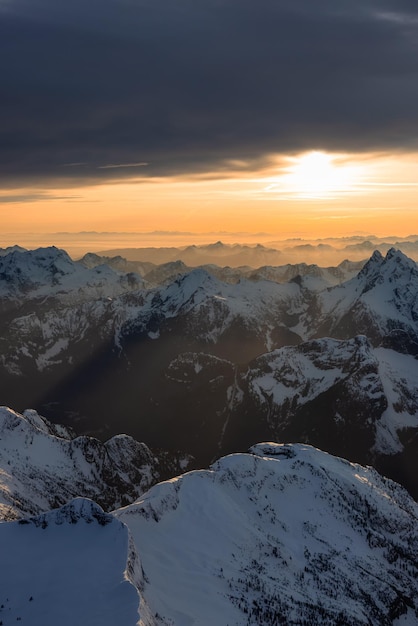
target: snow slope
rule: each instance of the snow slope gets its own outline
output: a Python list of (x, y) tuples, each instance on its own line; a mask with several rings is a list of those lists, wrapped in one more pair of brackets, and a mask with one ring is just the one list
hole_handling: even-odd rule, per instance
[(77, 499), (58, 510), (25, 520), (0, 524), (0, 621), (3, 626), (19, 623), (34, 626), (134, 626), (139, 623), (139, 600), (138, 589), (142, 583), (140, 566), (126, 526), (112, 516), (104, 513), (92, 500)]
[(143, 596), (152, 611), (163, 617), (161, 623), (178, 626), (249, 625), (343, 624), (349, 626), (415, 623), (418, 618), (418, 566), (417, 505), (400, 486), (379, 476), (374, 470), (346, 462), (305, 445), (258, 444), (247, 454), (235, 454), (223, 458), (206, 471), (195, 471), (154, 487), (135, 503), (116, 512), (116, 516), (129, 526), (140, 555), (145, 577)]

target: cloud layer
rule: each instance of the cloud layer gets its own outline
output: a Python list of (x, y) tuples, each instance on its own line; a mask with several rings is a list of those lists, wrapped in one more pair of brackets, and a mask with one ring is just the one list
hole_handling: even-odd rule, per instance
[(4, 186), (24, 180), (72, 179), (75, 184), (114, 177), (155, 176), (229, 170), (233, 160), (240, 169), (262, 164), (272, 154), (314, 149), (364, 152), (418, 149), (418, 4), (407, 0), (257, 0), (71, 0), (0, 0), (0, 58), (1, 78), (0, 119), (0, 176)]

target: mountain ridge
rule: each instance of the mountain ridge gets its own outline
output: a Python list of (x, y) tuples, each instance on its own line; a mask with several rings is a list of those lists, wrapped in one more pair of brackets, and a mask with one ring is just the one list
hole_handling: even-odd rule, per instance
[[(417, 618), (415, 567), (417, 506), (399, 486), (382, 478), (374, 471), (325, 454), (309, 446), (263, 443), (252, 447), (249, 454), (235, 454), (222, 458), (208, 470), (191, 472), (171, 481), (157, 485), (135, 503), (115, 513), (128, 525), (136, 543), (146, 578), (143, 593), (152, 610), (178, 626), (194, 623), (204, 626), (216, 623), (241, 624), (342, 624), (353, 626), (369, 624), (396, 624), (403, 614), (412, 622)], [(407, 558), (408, 582), (401, 564), (400, 559)]]
[[(97, 501), (108, 510), (115, 508), (135, 499), (165, 475), (166, 469), (163, 462), (156, 457), (144, 443), (140, 443), (127, 435), (118, 435), (103, 443), (96, 439), (85, 436), (76, 436), (74, 432), (64, 426), (53, 424), (31, 409), (20, 414), (6, 407), (0, 407), (0, 511), (3, 518), (12, 519), (34, 514), (63, 504), (76, 496), (88, 497)], [(180, 463), (172, 461), (171, 473), (180, 470)], [(183, 461), (185, 468), (188, 463), (187, 456)]]

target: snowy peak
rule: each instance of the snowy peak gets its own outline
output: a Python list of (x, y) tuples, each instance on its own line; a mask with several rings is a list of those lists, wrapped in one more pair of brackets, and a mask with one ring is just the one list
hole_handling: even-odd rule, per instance
[(102, 265), (88, 268), (79, 263), (74, 262), (65, 251), (52, 246), (28, 251), (14, 251), (0, 258), (0, 293), (3, 297), (14, 298), (36, 298), (61, 295), (68, 293), (71, 301), (87, 296), (104, 297), (111, 296), (142, 287), (143, 283), (139, 276), (132, 274), (122, 276), (106, 265)]
[(8, 437), (12, 432), (17, 433), (24, 434), (25, 436), (32, 435), (36, 432), (49, 436), (58, 437), (70, 440), (76, 436), (71, 429), (61, 425), (56, 425), (50, 422), (41, 416), (34, 410), (26, 410), (20, 414), (5, 406), (0, 407), (0, 435), (4, 438)]
[(304, 321), (305, 328), (315, 328), (315, 336), (331, 336), (341, 338), (347, 338), (359, 333), (367, 335), (374, 345), (378, 345), (384, 338), (396, 329), (408, 334), (411, 346), (417, 342), (418, 336), (416, 321), (418, 317), (418, 268), (415, 262), (398, 250), (391, 248), (384, 258), (377, 250), (356, 277), (339, 286), (324, 291), (318, 295), (315, 305)]
[(209, 294), (215, 289), (219, 289), (222, 283), (212, 276), (205, 270), (201, 268), (197, 268), (175, 279), (167, 290), (168, 292), (172, 290), (178, 290), (182, 293), (185, 300), (189, 299), (196, 291), (205, 291)]
[(145, 574), (144, 598), (163, 619), (178, 626), (194, 623), (204, 626), (216, 624), (332, 624), (359, 625), (393, 623), (402, 614), (414, 623), (418, 606), (416, 525), (418, 521), (418, 506), (401, 487), (381, 477), (373, 470), (338, 459), (309, 446), (263, 443), (253, 447), (250, 454), (233, 454), (219, 460), (209, 470), (192, 472), (153, 488), (133, 505), (116, 512), (117, 517), (127, 524), (134, 538)]
[(106, 265), (112, 266), (120, 264), (125, 264), (128, 262), (120, 256), (110, 257), (103, 256), (93, 253), (86, 253), (79, 261), (79, 263), (88, 269), (92, 269), (98, 266), (108, 264)]
[(357, 277), (358, 280), (370, 281), (379, 275), (380, 268), (384, 260), (384, 258), (381, 253), (377, 250), (375, 250), (369, 260), (365, 264), (359, 273)]
[[(229, 284), (221, 281), (200, 267), (179, 277), (167, 286), (152, 290), (144, 296), (144, 304), (138, 311), (136, 318), (133, 314), (122, 327), (121, 332), (123, 345), (138, 334), (148, 335), (151, 339), (161, 339), (171, 333), (176, 333), (183, 338), (185, 351), (196, 350), (198, 341), (221, 346), (219, 355), (229, 359), (229, 350), (235, 350), (235, 355), (240, 362), (244, 355), (261, 353), (285, 342), (294, 343), (299, 341), (299, 337), (278, 321), (283, 314), (286, 320), (297, 320), (296, 310), (301, 304), (300, 287), (293, 283), (279, 284), (263, 280), (256, 282), (242, 278), (237, 284)], [(247, 341), (234, 340), (242, 333)], [(226, 349), (222, 348), (224, 338)]]
[(392, 283), (406, 283), (410, 282), (412, 278), (418, 278), (418, 271), (416, 263), (410, 259), (399, 250), (391, 248), (384, 258), (377, 249), (358, 275), (358, 280), (365, 283), (366, 291), (372, 288), (377, 284), (381, 284), (385, 282)]
[(27, 249), (18, 245), (12, 245), (14, 246), (9, 246), (5, 248), (0, 248), (0, 256), (5, 256), (13, 252), (25, 252), (28, 250)]
[(10, 409), (6, 407), (0, 407), (0, 435), (4, 436), (4, 434), (8, 432), (13, 430), (21, 425), (24, 421), (21, 415)]
[(253, 376), (259, 372), (265, 376), (269, 372), (274, 373), (274, 378), (271, 382), (273, 394), (281, 395), (279, 390), (300, 388), (301, 397), (307, 400), (310, 394), (306, 386), (309, 382), (312, 388), (317, 380), (324, 386), (332, 383), (335, 376), (339, 379), (363, 368), (369, 369), (372, 363), (376, 367), (377, 361), (373, 353), (371, 344), (366, 336), (360, 335), (345, 341), (328, 338), (317, 339), (301, 343), (297, 346), (286, 346), (261, 356), (254, 360), (250, 365), (247, 376)]
[[(347, 340), (324, 338), (305, 342), (295, 347), (287, 346), (259, 357), (251, 362), (241, 382), (243, 393), (242, 405), (246, 424), (251, 418), (254, 424), (264, 425), (265, 431), (259, 430), (259, 436), (279, 441), (306, 441), (339, 456), (385, 468), (387, 474), (390, 469), (378, 460), (387, 455), (405, 454), (415, 457), (413, 446), (406, 452), (414, 439), (412, 433), (418, 431), (418, 361), (414, 356), (383, 347), (374, 348), (364, 335)], [(402, 483), (416, 496), (418, 491), (415, 471), (395, 472), (396, 462), (389, 474)], [(404, 466), (399, 455), (398, 467)]]
[(125, 274), (130, 273), (139, 275), (143, 277), (148, 272), (155, 267), (154, 264), (145, 262), (131, 262), (119, 255), (112, 257), (99, 255), (94, 253), (87, 253), (76, 262), (87, 269), (93, 269), (99, 266), (107, 266), (118, 272), (116, 273)]
[(418, 544), (417, 540), (418, 506), (399, 485), (380, 476), (375, 470), (336, 458), (308, 445), (265, 442), (252, 446), (247, 454), (234, 454), (221, 458), (207, 470), (194, 471), (155, 486), (133, 504), (108, 515), (90, 499), (76, 498), (57, 510), (0, 525), (0, 620), (5, 624), (20, 622), (45, 626), (84, 624), (91, 626), (156, 626), (164, 624), (211, 626), (215, 624), (275, 626), (279, 624), (342, 624), (352, 626), (416, 624), (418, 613)]
[(167, 286), (157, 290), (153, 295), (151, 303), (151, 307), (155, 310), (155, 314), (159, 316), (174, 317), (189, 311), (217, 293), (222, 291), (222, 283), (201, 268), (197, 268), (176, 278)]
[(0, 277), (5, 281), (9, 283), (14, 282), (17, 288), (27, 291), (41, 284), (58, 282), (60, 277), (65, 275), (74, 273), (75, 269), (75, 265), (65, 251), (52, 246), (50, 247), (27, 251), (14, 251), (0, 258)]
[(32, 410), (20, 414), (3, 406), (0, 410), (0, 519), (12, 519), (35, 514), (61, 505), (78, 495), (92, 498), (109, 510), (134, 500), (160, 478), (158, 461), (145, 444), (138, 442), (126, 435), (119, 435), (104, 443), (94, 438), (85, 436), (75, 437), (71, 430), (63, 426), (52, 424)]
[[(220, 280), (202, 268), (197, 268), (173, 280), (171, 284), (166, 287), (156, 291), (155, 303), (161, 303), (163, 309), (179, 312), (201, 304), (206, 301), (216, 301), (218, 305), (223, 301), (228, 308), (234, 308), (235, 312), (244, 316), (249, 310), (258, 311), (263, 308), (267, 309), (269, 304), (274, 302), (299, 297), (299, 286), (292, 284), (279, 284), (270, 282), (266, 280), (254, 281), (242, 278), (235, 284), (229, 284)], [(264, 311), (265, 315), (271, 311)]]
[[(40, 415), (34, 409), (27, 409), (23, 411), (22, 416), (31, 426), (48, 435), (70, 440), (76, 437), (75, 432), (70, 427), (50, 422)], [(1, 407), (0, 410), (11, 411), (6, 407)]]

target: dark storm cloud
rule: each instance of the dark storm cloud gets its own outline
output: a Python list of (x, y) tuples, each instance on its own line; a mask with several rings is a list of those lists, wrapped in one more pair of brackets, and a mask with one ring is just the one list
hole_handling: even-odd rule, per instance
[[(305, 149), (323, 149), (353, 151), (417, 149), (418, 137), (418, 8), (415, 1), (329, 0), (113, 0), (71, 0), (0, 0), (0, 175), (4, 184), (14, 185), (17, 179), (72, 178), (76, 184), (94, 179), (138, 175), (145, 176), (208, 171), (229, 167), (228, 159), (238, 159), (260, 164), (272, 152), (288, 153)], [(139, 164), (138, 172), (129, 166)]]

